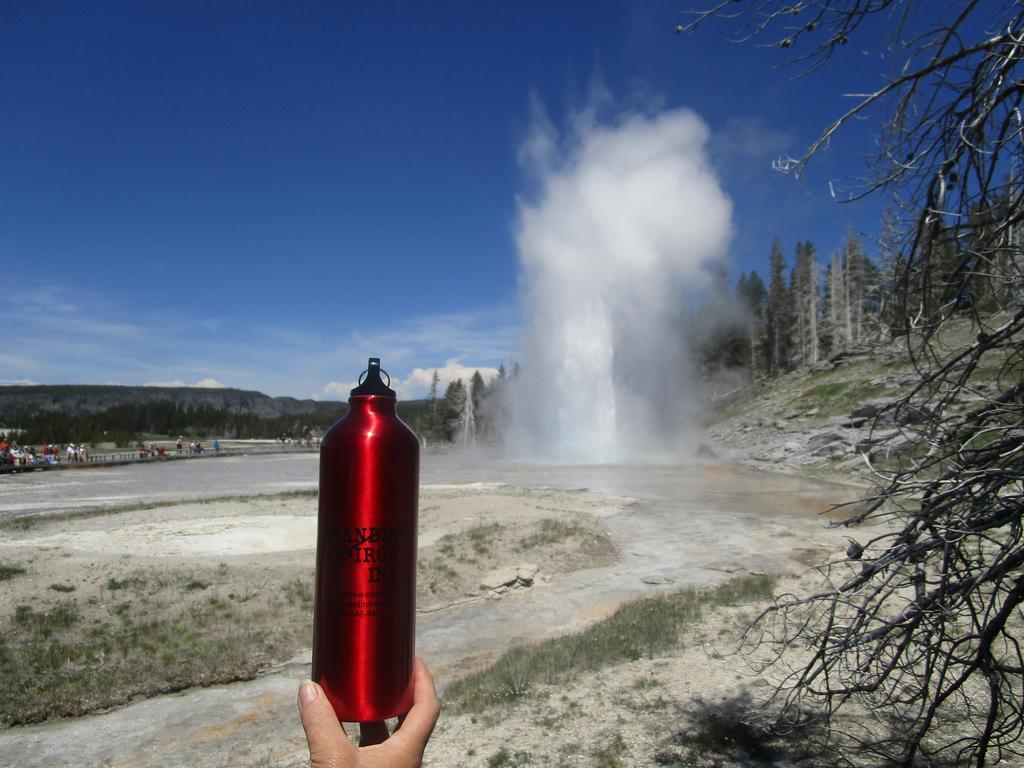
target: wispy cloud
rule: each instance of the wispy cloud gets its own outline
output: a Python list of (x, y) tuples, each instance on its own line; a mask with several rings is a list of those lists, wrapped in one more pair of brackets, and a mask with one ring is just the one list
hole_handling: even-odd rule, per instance
[(80, 335), (106, 337), (139, 336), (143, 331), (142, 326), (102, 316), (111, 309), (107, 302), (99, 296), (76, 292), (68, 287), (50, 285), (46, 286), (35, 286), (26, 291), (12, 294), (9, 300), (15, 312), (27, 313), (31, 318), (34, 327), (56, 329), (67, 335)]
[[(404, 378), (391, 380), (390, 385), (401, 399), (418, 399), (426, 397), (429, 393), (435, 372), (438, 376), (438, 397), (442, 396), (449, 384), (460, 379), (468, 385), (474, 374), (478, 372), (486, 383), (498, 375), (498, 367), (486, 365), (468, 365), (456, 359), (449, 359), (442, 365), (434, 367), (416, 367)], [(343, 399), (347, 398), (351, 390), (357, 386), (357, 381), (340, 382), (331, 380), (316, 397), (338, 398)]]
[[(36, 356), (28, 354), (12, 354), (9, 348), (13, 348), (12, 340), (9, 335), (5, 334), (6, 338), (4, 340), (9, 349), (5, 351), (0, 351), (0, 369), (9, 374), (14, 371), (21, 373), (40, 370), (43, 366), (42, 361)], [(9, 333), (10, 327), (7, 328)]]
[(334, 381), (329, 381), (323, 388), (323, 392), (314, 394), (314, 399), (329, 399), (344, 399), (348, 398), (350, 392), (358, 385), (357, 381), (342, 382)]
[(781, 155), (791, 152), (797, 139), (790, 133), (767, 124), (763, 119), (752, 117), (733, 117), (713, 133), (708, 143), (708, 150), (718, 163), (724, 165), (746, 165), (753, 162), (759, 172), (764, 173), (771, 171), (771, 162)]
[(446, 361), (444, 365), (436, 368), (416, 368), (404, 379), (396, 384), (396, 392), (408, 398), (422, 398), (428, 393), (436, 370), (438, 377), (438, 396), (442, 395), (449, 384), (457, 380), (461, 380), (467, 384), (475, 373), (479, 372), (486, 383), (498, 375), (498, 367), (464, 365), (461, 361), (451, 359)]
[(513, 357), (518, 315), (515, 307), (498, 307), (394, 318), (372, 325), (339, 330), (314, 326), (304, 317), (282, 315), (274, 325), (240, 318), (187, 319), (165, 322), (168, 314), (156, 306), (135, 318), (134, 307), (121, 305), (113, 298), (57, 285), (16, 285), (0, 360), (0, 373), (12, 380), (51, 383), (111, 383), (177, 386), (238, 387), (274, 394), (344, 400), (369, 356), (379, 356), (406, 398), (425, 394), (420, 371), (438, 369), (455, 372), (457, 364), (484, 373)]
[(207, 388), (215, 389), (224, 388), (226, 385), (215, 379), (210, 378), (206, 378), (191, 384), (179, 379), (178, 380), (159, 382), (148, 382), (143, 386), (156, 387), (184, 387)]

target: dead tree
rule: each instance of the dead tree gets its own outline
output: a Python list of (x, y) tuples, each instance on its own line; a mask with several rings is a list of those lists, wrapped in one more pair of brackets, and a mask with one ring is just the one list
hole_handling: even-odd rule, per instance
[[(761, 651), (775, 647), (777, 668), (799, 655), (774, 695), (781, 726), (822, 718), (832, 736), (889, 765), (932, 765), (945, 761), (982, 766), (1017, 762), (1024, 753), (1024, 401), (1024, 275), (1019, 233), (1024, 210), (1020, 180), (1024, 153), (1024, 5), (1018, 2), (875, 0), (723, 0), (692, 15), (681, 33), (722, 18), (733, 24), (734, 40), (778, 45), (808, 70), (827, 65), (836, 49), (854, 41), (865, 25), (883, 23), (893, 32), (891, 52), (902, 65), (882, 88), (866, 94), (828, 127), (802, 157), (784, 160), (779, 167), (800, 175), (837, 130), (877, 109), (887, 115), (881, 149), (865, 182), (837, 193), (846, 202), (877, 192), (896, 195), (902, 205), (891, 330), (904, 337), (920, 380), (911, 392), (883, 410), (863, 455), (879, 483), (871, 500), (851, 510), (842, 525), (887, 522), (889, 532), (852, 543), (845, 556), (821, 566), (822, 588), (812, 594), (780, 596), (751, 629), (747, 639)], [(876, 719), (871, 727), (854, 728), (868, 717)]]

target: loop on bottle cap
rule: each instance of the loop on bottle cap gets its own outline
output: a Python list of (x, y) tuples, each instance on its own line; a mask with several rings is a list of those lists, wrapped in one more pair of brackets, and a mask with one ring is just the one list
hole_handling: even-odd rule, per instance
[[(360, 375), (357, 383), (362, 384), (365, 378), (368, 374), (368, 370), (364, 370)], [(387, 379), (386, 385), (390, 387), (390, 376), (385, 370), (381, 369), (380, 373), (384, 375)]]
[[(376, 396), (395, 397), (396, 393), (390, 387), (391, 380), (389, 374), (380, 368), (380, 358), (369, 358), (367, 369), (360, 374), (357, 387), (351, 390), (350, 396)], [(381, 380), (381, 372), (387, 379), (387, 383)]]

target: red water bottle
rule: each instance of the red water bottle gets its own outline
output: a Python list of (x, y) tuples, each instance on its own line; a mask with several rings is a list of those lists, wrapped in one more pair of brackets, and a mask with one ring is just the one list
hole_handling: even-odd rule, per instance
[(342, 722), (371, 722), (406, 713), (412, 707), (412, 670), (415, 640), (415, 607), (419, 466), (419, 442), (413, 433), (396, 415), (396, 393), (381, 378), (380, 359), (371, 357), (364, 377), (350, 393), (348, 414), (328, 431), (321, 444), (312, 678), (322, 687)]

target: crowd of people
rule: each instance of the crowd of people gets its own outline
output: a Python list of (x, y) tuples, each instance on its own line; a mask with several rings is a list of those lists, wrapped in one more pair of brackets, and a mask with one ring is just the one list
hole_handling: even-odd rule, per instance
[[(183, 435), (178, 435), (175, 441), (175, 451), (176, 455), (190, 454), (201, 454), (207, 450), (203, 445), (201, 440), (195, 439), (191, 439), (186, 447)], [(159, 456), (166, 456), (167, 452), (165, 448), (155, 446), (153, 443), (145, 444), (140, 441), (138, 449), (140, 458)], [(220, 454), (220, 439), (214, 438), (212, 442), (212, 449), (216, 454)]]
[(69, 443), (63, 450), (59, 444), (52, 444), (46, 443), (38, 449), (34, 446), (20, 447), (15, 439), (11, 438), (0, 437), (0, 466), (24, 466), (40, 464), (53, 464), (60, 463), (65, 459), (68, 463), (85, 462), (89, 461), (89, 454), (88, 447), (84, 444)]
[(297, 438), (293, 438), (289, 436), (282, 435), (277, 438), (278, 445), (293, 445), (304, 448), (315, 447), (319, 447), (321, 439), (319, 435), (303, 435)]
[[(64, 448), (59, 444), (46, 443), (39, 448), (35, 446), (21, 447), (13, 437), (9, 439), (5, 436), (0, 436), (0, 467), (11, 466), (26, 466), (48, 464), (90, 462), (90, 453), (87, 444), (68, 443)], [(151, 443), (139, 442), (137, 452), (140, 459), (163, 457), (168, 456), (168, 450), (164, 447)], [(204, 453), (206, 449), (200, 440), (191, 440), (186, 447), (183, 436), (178, 436), (176, 443), (176, 454), (181, 455), (187, 451), (190, 455)], [(220, 454), (220, 439), (213, 439), (212, 448), (215, 453)]]
[[(77, 463), (113, 458), (123, 459), (125, 455), (115, 456), (91, 456), (86, 444), (69, 443), (65, 445), (46, 443), (40, 447), (21, 447), (13, 437), (0, 434), (0, 467)], [(218, 456), (221, 452), (221, 441), (215, 437), (207, 447), (201, 439), (187, 439), (180, 434), (174, 442), (174, 456), (181, 456), (207, 454), (211, 452)], [(317, 435), (305, 435), (300, 437), (280, 436), (275, 440), (280, 447), (319, 448), (321, 438)], [(168, 445), (161, 445), (151, 442), (139, 441), (136, 453), (140, 460), (170, 456), (171, 450)]]

